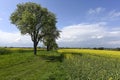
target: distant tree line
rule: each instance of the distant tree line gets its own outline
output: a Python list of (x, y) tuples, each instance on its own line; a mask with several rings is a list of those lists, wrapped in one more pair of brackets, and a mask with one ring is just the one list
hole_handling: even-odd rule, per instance
[(120, 47), (115, 48), (111, 48), (99, 47), (90, 48), (90, 47), (83, 48), (79, 47), (59, 47), (59, 49), (87, 49), (100, 50), (111, 50), (120, 51)]

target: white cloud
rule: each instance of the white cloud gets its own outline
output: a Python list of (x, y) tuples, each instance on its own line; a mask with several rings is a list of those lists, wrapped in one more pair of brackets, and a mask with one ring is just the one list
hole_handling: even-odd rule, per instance
[(96, 38), (103, 38), (101, 36), (105, 33), (103, 29), (103, 27), (99, 27), (103, 25), (104, 27), (104, 24), (100, 23), (96, 24), (80, 24), (76, 25), (68, 26), (62, 29), (61, 37), (60, 41), (68, 41), (66, 42), (71, 41), (73, 41), (78, 40), (76, 41), (81, 41), (93, 38), (93, 37)]
[(89, 9), (88, 12), (88, 14), (98, 14), (104, 11), (105, 9), (106, 8), (99, 7), (94, 9)]
[(19, 37), (17, 39), (16, 38), (14, 42), (18, 42), (22, 39)]
[(103, 35), (99, 35), (97, 36), (98, 35), (90, 37), (94, 39), (97, 38), (95, 39), (100, 39), (104, 37)]
[(106, 26), (108, 25), (104, 23), (106, 22), (101, 22), (103, 23), (87, 24), (82, 24), (67, 26), (63, 28), (61, 33), (61, 37), (58, 41), (58, 42), (60, 46), (69, 47), (102, 47), (100, 46), (107, 47), (120, 47), (120, 44), (114, 45), (114, 43), (109, 44), (107, 43), (115, 40), (120, 40), (119, 34), (120, 36), (120, 31), (114, 30), (113, 32), (112, 28), (110, 31)]
[(89, 20), (101, 22), (100, 21), (110, 22), (108, 21), (115, 21), (120, 20), (120, 11), (114, 10), (112, 10), (108, 11), (107, 9), (100, 7), (96, 8), (92, 9), (92, 8), (88, 10), (87, 15), (87, 19)]
[(23, 47), (32, 46), (32, 44), (31, 40), (29, 36), (25, 35), (24, 36), (19, 33), (20, 32), (13, 33), (5, 32), (0, 30), (0, 35), (1, 33), (0, 38), (0, 46), (3, 46), (16, 47), (14, 46), (19, 47)]
[(116, 17), (120, 17), (120, 11), (112, 10), (113, 11), (109, 12), (109, 16), (112, 18)]
[(120, 46), (120, 40), (116, 40), (114, 41), (109, 41), (108, 44), (117, 45), (119, 44)]
[(109, 36), (119, 36), (120, 35), (120, 31), (111, 31), (110, 33), (109, 31)]

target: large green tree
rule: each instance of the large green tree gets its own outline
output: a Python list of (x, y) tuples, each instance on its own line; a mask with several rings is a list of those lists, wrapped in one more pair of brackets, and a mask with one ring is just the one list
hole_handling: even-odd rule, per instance
[[(26, 2), (28, 3), (22, 3), (17, 5), (17, 9), (12, 13), (10, 17), (11, 23), (16, 25), (19, 30), (20, 30), (21, 34), (29, 34), (31, 36), (31, 40), (33, 41), (34, 52), (35, 56), (37, 52), (37, 46), (40, 40), (44, 39), (42, 38), (47, 34), (42, 33), (46, 30), (42, 30), (46, 28), (45, 27), (47, 28), (47, 26), (51, 26), (53, 23), (55, 25), (56, 24), (56, 20), (52, 20), (55, 19), (57, 19), (54, 17), (56, 16), (50, 15), (54, 13), (52, 13), (45, 8), (42, 7), (38, 4), (30, 2)], [(49, 24), (48, 24), (51, 20), (55, 21), (51, 23), (51, 25)]]

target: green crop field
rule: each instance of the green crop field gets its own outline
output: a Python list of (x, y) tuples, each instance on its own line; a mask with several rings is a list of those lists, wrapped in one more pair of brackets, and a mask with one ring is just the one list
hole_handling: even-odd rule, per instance
[(66, 65), (65, 63), (66, 72), (69, 77), (68, 76), (68, 80), (120, 80), (120, 52), (118, 51), (112, 51), (102, 50), (98, 50), (82, 49), (60, 49), (62, 50), (58, 50), (58, 52), (63, 53), (65, 56), (66, 54), (66, 58), (67, 60), (65, 61)]
[(57, 51), (50, 51), (48, 52), (44, 50), (39, 49), (38, 51), (38, 55), (36, 56), (33, 55), (32, 49), (13, 48), (11, 48), (6, 49), (0, 49), (0, 80), (120, 80), (120, 52), (118, 51), (97, 50), (81, 49), (60, 49)]

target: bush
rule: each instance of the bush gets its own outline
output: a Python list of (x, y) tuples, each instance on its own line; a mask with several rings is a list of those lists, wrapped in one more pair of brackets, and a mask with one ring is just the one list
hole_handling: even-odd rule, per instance
[(8, 54), (12, 52), (11, 51), (5, 48), (0, 48), (0, 55)]

